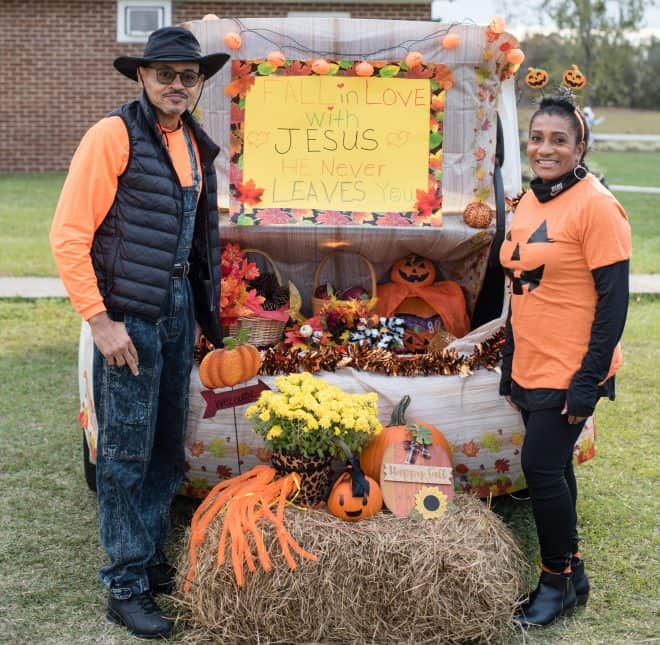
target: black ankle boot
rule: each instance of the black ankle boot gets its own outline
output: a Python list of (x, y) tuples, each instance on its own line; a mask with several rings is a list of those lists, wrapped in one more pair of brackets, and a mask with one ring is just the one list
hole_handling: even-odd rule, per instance
[(542, 571), (538, 586), (530, 596), (530, 600), (519, 608), (516, 615), (516, 621), (523, 627), (548, 625), (563, 616), (570, 616), (576, 604), (576, 596), (570, 574), (553, 574)]
[(575, 591), (577, 599), (577, 605), (580, 606), (585, 605), (587, 602), (590, 590), (590, 586), (589, 581), (584, 569), (584, 564), (583, 560), (575, 557), (571, 558), (571, 567), (572, 571), (571, 578)]
[(134, 595), (127, 599), (118, 599), (110, 595), (108, 599), (107, 612), (107, 617), (112, 623), (123, 625), (136, 636), (143, 638), (165, 638), (170, 635), (173, 627), (173, 622), (165, 617), (161, 609), (154, 600), (150, 591), (146, 591), (140, 594)]

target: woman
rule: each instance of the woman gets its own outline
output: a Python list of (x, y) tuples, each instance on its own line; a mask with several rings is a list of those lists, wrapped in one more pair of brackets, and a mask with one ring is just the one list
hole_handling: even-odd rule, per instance
[(531, 119), (527, 152), (530, 165), (536, 176), (517, 207), (499, 257), (511, 283), (511, 301), (503, 359), (500, 392), (522, 415), (526, 430), (521, 459), (531, 498), (541, 551), (542, 570), (539, 583), (517, 614), (522, 626), (549, 624), (587, 601), (589, 585), (578, 547), (576, 508), (577, 489), (572, 462), (574, 444), (600, 396), (614, 397), (613, 356), (621, 357), (618, 345), (627, 313), (629, 261), (631, 249), (630, 226), (621, 205), (582, 164), (590, 133), (569, 91), (544, 99)]

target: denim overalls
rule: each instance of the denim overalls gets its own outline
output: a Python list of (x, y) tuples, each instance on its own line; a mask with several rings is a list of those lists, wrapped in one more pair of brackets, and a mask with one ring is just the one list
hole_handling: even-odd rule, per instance
[[(109, 366), (96, 347), (94, 354), (94, 397), (98, 422), (97, 483), (101, 542), (111, 562), (100, 570), (101, 579), (115, 597), (125, 599), (149, 589), (145, 567), (165, 561), (162, 549), (168, 535), (171, 501), (181, 485), (184, 469), (184, 437), (187, 419), (189, 385), (195, 334), (194, 306), (190, 284), (186, 275), (172, 275), (160, 318), (154, 323), (129, 314), (107, 313), (114, 320), (122, 320), (138, 354), (139, 376), (133, 376), (128, 367)], [(201, 178), (189, 132), (183, 127), (193, 173), (193, 185), (183, 189), (183, 216), (174, 265), (186, 265), (191, 249)]]

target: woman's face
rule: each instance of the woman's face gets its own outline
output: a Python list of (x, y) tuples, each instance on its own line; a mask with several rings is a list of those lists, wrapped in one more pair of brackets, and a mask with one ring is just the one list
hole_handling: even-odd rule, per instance
[(584, 142), (576, 144), (577, 134), (569, 117), (541, 113), (531, 121), (527, 149), (527, 153), (531, 169), (543, 182), (550, 182), (569, 172), (578, 165), (584, 151)]

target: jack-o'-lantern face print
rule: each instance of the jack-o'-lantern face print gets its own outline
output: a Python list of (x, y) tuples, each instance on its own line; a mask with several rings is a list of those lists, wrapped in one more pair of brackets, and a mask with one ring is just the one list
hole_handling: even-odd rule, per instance
[(423, 286), (430, 285), (435, 281), (436, 275), (436, 270), (432, 261), (427, 258), (414, 254), (411, 254), (396, 261), (393, 266), (390, 275), (391, 282)]
[(541, 113), (536, 115), (531, 123), (527, 148), (527, 153), (530, 165), (534, 173), (544, 182), (550, 182), (573, 170), (578, 164), (584, 152), (585, 142), (576, 143), (578, 136), (570, 117), (551, 114)]
[[(523, 295), (532, 291), (540, 286), (543, 277), (545, 265), (541, 265), (528, 269), (506, 268), (505, 272), (511, 280), (512, 284), (512, 293), (515, 295)], [(553, 239), (549, 238), (547, 228), (547, 223), (545, 219), (534, 232), (529, 237), (526, 243), (521, 246), (520, 242), (516, 243), (510, 258), (511, 262), (522, 263), (521, 256), (529, 245), (548, 243), (554, 243)], [(507, 241), (511, 241), (511, 235), (509, 231), (506, 237)]]

